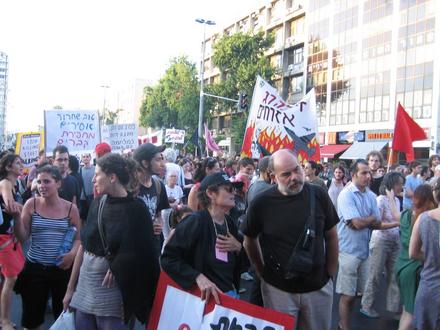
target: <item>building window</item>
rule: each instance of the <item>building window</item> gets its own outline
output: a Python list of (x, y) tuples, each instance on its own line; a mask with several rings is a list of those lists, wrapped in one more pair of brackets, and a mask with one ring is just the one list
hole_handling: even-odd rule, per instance
[(282, 67), (282, 58), (281, 54), (276, 54), (272, 56), (271, 55), (269, 59), (271, 66), (275, 68), (276, 69), (281, 69)]
[(287, 53), (288, 65), (302, 65), (302, 64), (304, 60), (304, 51), (303, 47), (298, 47), (300, 48), (293, 49), (288, 51)]
[(300, 36), (304, 35), (305, 17), (303, 16), (290, 22), (289, 27), (289, 36)]
[(365, 0), (364, 4), (363, 23), (370, 23), (381, 18), (391, 15), (393, 11), (393, 0)]
[(396, 97), (396, 101), (401, 103), (409, 114), (414, 118), (431, 118), (433, 78), (433, 61), (424, 63), (397, 68)]

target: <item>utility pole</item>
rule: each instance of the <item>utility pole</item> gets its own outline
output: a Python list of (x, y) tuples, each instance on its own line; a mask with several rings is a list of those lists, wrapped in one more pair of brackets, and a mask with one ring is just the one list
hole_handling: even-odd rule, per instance
[[(213, 25), (217, 24), (213, 21), (199, 18), (195, 20), (198, 23), (203, 24), (203, 35), (202, 46), (200, 66), (200, 98), (199, 107), (198, 130), (198, 141), (199, 143), (201, 136), (202, 138), (203, 124), (204, 102), (204, 90), (203, 92), (204, 84), (204, 62), (205, 56), (206, 34), (206, 25)], [(200, 143), (199, 146), (200, 148)]]

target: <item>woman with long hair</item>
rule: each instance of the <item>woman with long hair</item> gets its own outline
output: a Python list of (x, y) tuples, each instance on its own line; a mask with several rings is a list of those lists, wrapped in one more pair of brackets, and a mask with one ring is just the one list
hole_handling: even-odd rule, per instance
[(437, 179), (433, 187), (433, 196), (437, 207), (421, 214), (414, 225), (409, 247), (409, 254), (410, 258), (421, 260), (423, 265), (414, 305), (414, 323), (415, 329), (424, 330), (436, 330), (440, 329), (440, 179)]
[(183, 199), (182, 200), (183, 204), (187, 204), (188, 200), (188, 196), (190, 191), (194, 184), (193, 175), (193, 171), (192, 173), (193, 167), (192, 162), (188, 159), (185, 158), (180, 161), (180, 166), (182, 167), (184, 175), (184, 186), (182, 187), (184, 195)]
[(66, 294), (63, 301), (65, 309), (72, 308), (76, 310), (75, 321), (77, 329), (128, 329), (128, 323), (136, 317), (143, 323), (147, 321), (154, 295), (159, 272), (159, 267), (154, 244), (151, 216), (143, 202), (133, 196), (129, 189), (136, 180), (136, 163), (132, 160), (113, 153), (109, 153), (98, 159), (93, 180), (94, 186), (100, 197), (92, 201), (85, 226), (81, 232), (81, 244), (74, 265)]
[(161, 259), (161, 266), (169, 276), (185, 289), (190, 289), (193, 285), (197, 285), (201, 292), (201, 298), (208, 300), (212, 295), (219, 304), (219, 293), (224, 293), (236, 298), (239, 281), (239, 253), (242, 247), (238, 239), (238, 230), (233, 221), (227, 214), (235, 204), (233, 191), (235, 184), (230, 182), (226, 173), (215, 173), (205, 177), (201, 183), (198, 192), (199, 203), (203, 210), (193, 213), (181, 221), (176, 227), (174, 234), (165, 246)]
[[(52, 310), (55, 320), (61, 313), (63, 308), (62, 303), (69, 279), (71, 269), (79, 244), (79, 236), (78, 231), (80, 223), (78, 209), (73, 203), (63, 199), (58, 194), (62, 178), (57, 166), (47, 165), (37, 169), (37, 187), (40, 197), (33, 197), (26, 202), (21, 213), (15, 224), (15, 234), (22, 243), (30, 238), (30, 246), (26, 256), (25, 266), (19, 277), (16, 290), (21, 295), (23, 308), (22, 325), (25, 329), (40, 329), (43, 324), (49, 293), (52, 298)], [(67, 248), (66, 238), (71, 235), (74, 237)], [(63, 247), (67, 249), (62, 251)]]
[(419, 274), (423, 264), (419, 261), (409, 257), (409, 244), (414, 225), (417, 221), (420, 214), (435, 207), (435, 202), (430, 185), (424, 184), (415, 189), (413, 199), (413, 206), (412, 210), (406, 210), (402, 212), (400, 219), (400, 237), (401, 249), (396, 264), (396, 279), (403, 305), (403, 309), (399, 325), (399, 330), (407, 330), (412, 329), (412, 322), (414, 310), (414, 303), (419, 281)]
[(10, 320), (10, 316), (14, 286), (18, 275), (21, 271), (24, 265), (24, 259), (21, 246), (14, 236), (14, 230), (13, 215), (20, 213), (22, 207), (21, 203), (21, 199), (15, 187), (18, 177), (23, 173), (23, 165), (21, 159), (18, 155), (9, 152), (2, 155), (0, 162), (0, 204), (2, 208), (0, 216), (0, 261), (1, 273), (4, 278), (3, 284), (1, 288), (0, 309), (1, 322), (0, 327), (4, 330), (11, 330), (14, 326)]
[(405, 179), (402, 174), (395, 172), (390, 172), (385, 175), (379, 188), (380, 195), (377, 198), (377, 205), (381, 215), (381, 229), (373, 231), (370, 242), (369, 271), (362, 299), (362, 306), (361, 313), (370, 317), (378, 317), (379, 315), (373, 308), (374, 302), (379, 293), (384, 267), (386, 270), (387, 277), (386, 296), (386, 310), (393, 313), (398, 313), (400, 308), (399, 293), (394, 274), (394, 269), (400, 247), (399, 235), (400, 203), (396, 196), (402, 192)]
[(194, 175), (194, 179), (195, 183), (192, 187), (189, 193), (188, 200), (188, 206), (194, 211), (199, 211), (199, 202), (197, 196), (201, 181), (208, 175), (219, 172), (221, 171), (218, 160), (215, 158), (209, 157), (204, 159), (201, 163), (197, 164), (197, 166)]

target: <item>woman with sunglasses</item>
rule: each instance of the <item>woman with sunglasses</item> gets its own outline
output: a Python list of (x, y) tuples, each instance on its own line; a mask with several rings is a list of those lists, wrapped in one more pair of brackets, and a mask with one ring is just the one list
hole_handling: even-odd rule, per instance
[(197, 165), (194, 176), (194, 181), (196, 182), (191, 189), (189, 193), (188, 200), (188, 206), (194, 211), (199, 211), (200, 207), (198, 199), (198, 193), (200, 184), (205, 177), (211, 174), (220, 172), (221, 171), (219, 163), (216, 158), (209, 157), (204, 159), (201, 163)]
[(236, 298), (239, 279), (239, 263), (238, 256), (242, 246), (238, 239), (238, 233), (237, 228), (232, 220), (226, 213), (235, 205), (234, 196), (234, 189), (235, 183), (231, 183), (225, 173), (220, 172), (206, 176), (201, 183), (198, 193), (198, 201), (203, 210), (194, 213), (180, 222), (177, 226), (174, 234), (166, 246), (161, 258), (161, 266), (169, 276), (185, 289), (189, 289), (196, 283), (201, 292), (201, 298), (208, 300), (212, 295), (218, 305), (220, 302), (218, 293), (224, 293)]

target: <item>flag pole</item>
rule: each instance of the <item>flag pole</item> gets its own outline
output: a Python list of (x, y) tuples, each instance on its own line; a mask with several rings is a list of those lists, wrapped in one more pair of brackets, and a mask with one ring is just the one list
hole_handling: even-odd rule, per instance
[(390, 150), (388, 158), (387, 169), (387, 174), (390, 170), (390, 168), (393, 154), (393, 150), (391, 147)]

